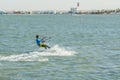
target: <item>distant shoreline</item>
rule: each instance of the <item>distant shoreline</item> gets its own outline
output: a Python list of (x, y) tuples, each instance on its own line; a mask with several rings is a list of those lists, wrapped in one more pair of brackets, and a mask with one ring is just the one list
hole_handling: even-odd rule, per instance
[(11, 14), (15, 15), (22, 14), (22, 15), (27, 14), (31, 15), (36, 14), (79, 14), (77, 15), (82, 14), (120, 14), (120, 9), (118, 8), (119, 9), (109, 10), (104, 10), (106, 9), (100, 10), (80, 10), (82, 11), (75, 9), (77, 8), (73, 8), (69, 11), (56, 11), (52, 10), (46, 11), (0, 11), (0, 14), (4, 14), (8, 15)]

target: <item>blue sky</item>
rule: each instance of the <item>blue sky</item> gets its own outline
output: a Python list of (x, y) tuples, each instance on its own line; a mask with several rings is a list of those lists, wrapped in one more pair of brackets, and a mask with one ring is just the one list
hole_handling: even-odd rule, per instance
[(70, 10), (71, 7), (76, 7), (77, 3), (78, 1), (80, 5), (79, 8), (81, 10), (88, 10), (103, 9), (113, 9), (120, 8), (120, 0), (0, 0), (0, 10), (9, 10), (7, 11), (16, 10)]

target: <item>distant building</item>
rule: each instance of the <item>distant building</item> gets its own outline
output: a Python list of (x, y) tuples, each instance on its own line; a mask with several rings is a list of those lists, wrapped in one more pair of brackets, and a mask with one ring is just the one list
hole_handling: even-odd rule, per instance
[(71, 10), (71, 13), (76, 13), (77, 12), (77, 8), (71, 8), (70, 12)]
[(73, 13), (74, 14), (78, 13), (79, 3), (78, 1), (76, 7), (72, 7), (69, 12), (69, 13)]

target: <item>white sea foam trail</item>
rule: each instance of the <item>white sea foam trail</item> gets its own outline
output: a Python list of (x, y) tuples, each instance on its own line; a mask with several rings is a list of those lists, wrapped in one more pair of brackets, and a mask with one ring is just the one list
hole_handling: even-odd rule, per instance
[(69, 51), (63, 48), (61, 48), (57, 45), (56, 45), (50, 49), (42, 51), (36, 51), (28, 53), (24, 53), (17, 55), (4, 56), (0, 56), (0, 61), (48, 61), (50, 60), (46, 57), (51, 56), (73, 56), (75, 52), (73, 51)]
[(35, 55), (31, 54), (19, 54), (21, 55), (16, 55), (4, 56), (0, 56), (0, 60), (3, 61), (48, 61), (48, 58), (41, 58), (41, 57), (34, 54)]

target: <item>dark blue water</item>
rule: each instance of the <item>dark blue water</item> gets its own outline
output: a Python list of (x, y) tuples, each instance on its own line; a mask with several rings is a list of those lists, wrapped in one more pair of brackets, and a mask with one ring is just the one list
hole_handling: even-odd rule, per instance
[[(120, 15), (0, 15), (0, 80), (119, 80), (120, 78), (120, 23)], [(47, 50), (45, 50), (42, 48), (38, 48), (38, 47), (35, 42), (35, 35), (38, 34), (42, 37), (48, 37), (47, 44), (51, 46), (51, 49)]]

